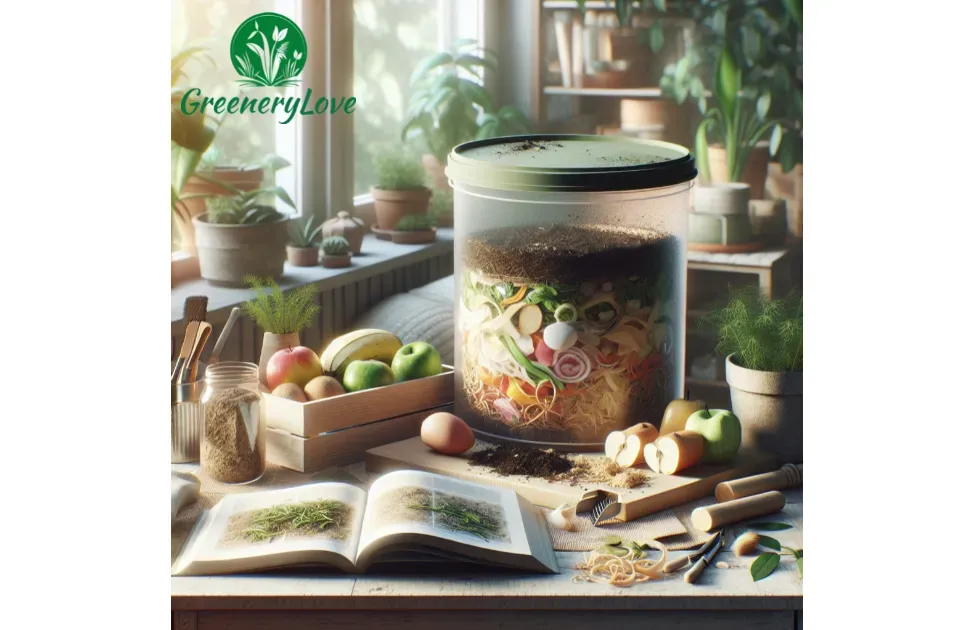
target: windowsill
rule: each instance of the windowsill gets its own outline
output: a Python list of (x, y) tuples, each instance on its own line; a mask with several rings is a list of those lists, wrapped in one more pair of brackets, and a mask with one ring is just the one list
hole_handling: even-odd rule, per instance
[[(453, 228), (437, 228), (436, 242), (419, 245), (401, 245), (377, 239), (371, 233), (365, 237), (361, 254), (352, 257), (352, 266), (342, 269), (327, 269), (323, 267), (295, 267), (285, 262), (284, 275), (277, 281), (284, 291), (314, 283), (321, 289), (332, 288), (384, 273), (412, 263), (439, 256), (452, 251), (453, 245)], [(250, 288), (231, 288), (215, 286), (200, 278), (180, 283), (171, 289), (171, 324), (181, 327), (184, 301), (189, 296), (204, 295), (208, 298), (207, 321), (217, 323), (225, 321), (230, 310), (253, 297)]]

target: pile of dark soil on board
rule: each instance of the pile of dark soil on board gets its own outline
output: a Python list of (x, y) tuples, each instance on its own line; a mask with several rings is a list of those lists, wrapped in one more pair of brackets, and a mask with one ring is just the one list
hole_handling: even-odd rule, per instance
[(503, 476), (510, 476), (521, 475), (548, 479), (567, 472), (573, 468), (573, 463), (568, 457), (553, 451), (505, 444), (475, 452), (470, 457), (471, 463), (488, 468), (497, 474)]
[(565, 281), (616, 276), (623, 270), (643, 269), (657, 270), (666, 268), (679, 258), (679, 243), (676, 237), (648, 229), (587, 225), (555, 225), (548, 227), (543, 226), (495, 229), (473, 234), (465, 241), (463, 253), (466, 267), (479, 270), (487, 276), (513, 280)]

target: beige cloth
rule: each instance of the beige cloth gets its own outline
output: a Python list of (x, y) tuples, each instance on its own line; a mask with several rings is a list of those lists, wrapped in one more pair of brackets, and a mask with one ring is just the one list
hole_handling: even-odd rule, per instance
[[(715, 503), (714, 498), (710, 497), (696, 502), (654, 514), (629, 523), (611, 522), (596, 528), (588, 518), (575, 516), (577, 531), (569, 532), (549, 527), (554, 549), (560, 551), (589, 551), (601, 546), (606, 537), (613, 535), (627, 541), (644, 542), (652, 538), (666, 545), (669, 550), (683, 550), (693, 548), (705, 542), (709, 535), (692, 527), (689, 514), (696, 507)], [(180, 511), (172, 526), (171, 559), (174, 563), (200, 513), (211, 507), (224, 495), (290, 487), (327, 481), (351, 483), (367, 489), (378, 475), (365, 470), (363, 463), (343, 468), (333, 468), (309, 475), (278, 467), (270, 467), (260, 479), (250, 484), (234, 485), (223, 484), (197, 472), (201, 482), (200, 497), (196, 503)], [(546, 515), (550, 510), (541, 508)]]

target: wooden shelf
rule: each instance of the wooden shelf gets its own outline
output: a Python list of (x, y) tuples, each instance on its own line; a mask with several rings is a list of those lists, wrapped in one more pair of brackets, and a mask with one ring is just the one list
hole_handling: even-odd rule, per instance
[(658, 99), (663, 97), (660, 87), (633, 88), (593, 88), (550, 86), (546, 86), (544, 90), (545, 95), (600, 96), (601, 97)]

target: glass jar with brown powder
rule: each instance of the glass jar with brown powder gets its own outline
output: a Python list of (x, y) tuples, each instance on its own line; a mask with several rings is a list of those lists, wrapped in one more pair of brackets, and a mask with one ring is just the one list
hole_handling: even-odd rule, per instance
[(266, 439), (261, 396), (259, 390), (258, 366), (252, 363), (240, 362), (222, 362), (207, 367), (205, 377), (205, 390), (201, 400), (204, 411), (203, 433), (201, 443), (201, 465), (203, 472), (216, 481), (233, 484), (252, 482), (260, 478), (266, 467), (265, 447)]

